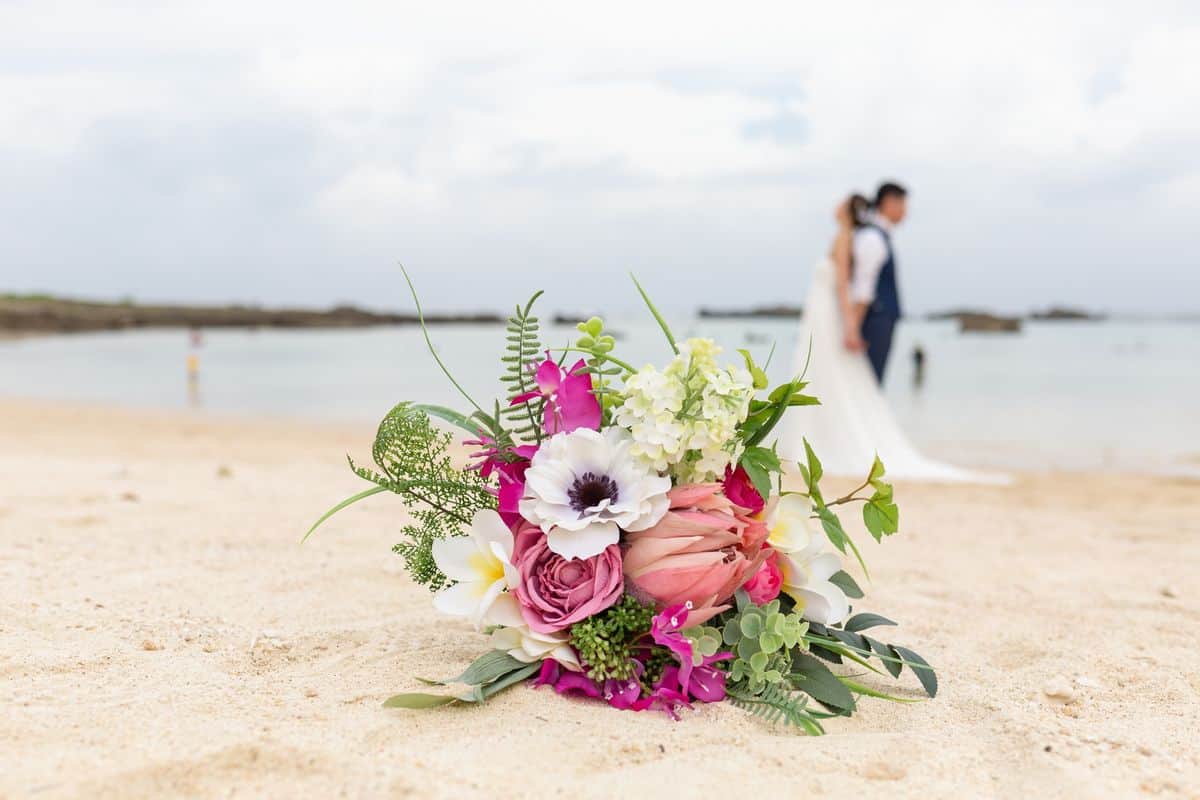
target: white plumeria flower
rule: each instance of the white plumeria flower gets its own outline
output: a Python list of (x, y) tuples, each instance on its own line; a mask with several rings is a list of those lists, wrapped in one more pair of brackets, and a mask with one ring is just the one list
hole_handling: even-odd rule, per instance
[(495, 649), (503, 650), (516, 659), (528, 663), (551, 658), (567, 669), (579, 672), (582, 668), (569, 642), (569, 636), (566, 631), (551, 633), (540, 633), (530, 630), (523, 617), (518, 602), (513, 595), (506, 593), (498, 597), (487, 614), (487, 623), (498, 626), (491, 634), (491, 644)]
[(812, 506), (810, 498), (795, 493), (779, 497), (768, 517), (769, 545), (777, 551), (778, 564), (782, 577), (781, 589), (796, 601), (804, 619), (827, 625), (841, 623), (849, 613), (849, 601), (842, 589), (828, 580), (843, 567), (839, 556), (825, 547), (826, 538), (815, 527), (810, 517)]
[(527, 520), (541, 527), (546, 534), (549, 549), (567, 559), (591, 558), (619, 540), (620, 530), (640, 531), (657, 524), (669, 508), (670, 479), (659, 475), (630, 453), (631, 437), (624, 429), (613, 426), (601, 432), (585, 429), (554, 435), (541, 445), (525, 475), (525, 496), (519, 504), (520, 513)]
[(511, 562), (514, 543), (513, 535), (495, 510), (485, 509), (476, 512), (468, 536), (457, 536), (435, 541), (432, 547), (432, 554), (439, 569), (449, 578), (456, 581), (454, 585), (437, 593), (433, 601), (436, 609), (449, 615), (469, 617), (479, 630), (486, 614), (505, 590), (516, 585), (520, 577)]

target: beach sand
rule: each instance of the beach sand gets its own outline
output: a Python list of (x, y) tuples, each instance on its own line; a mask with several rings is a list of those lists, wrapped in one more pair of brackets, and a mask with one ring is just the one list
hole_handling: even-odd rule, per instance
[(1012, 487), (898, 485), (903, 532), (878, 546), (861, 536), (874, 579), (861, 606), (902, 622), (886, 638), (915, 648), (938, 668), (942, 688), (937, 700), (908, 705), (867, 700), (853, 719), (828, 721), (826, 737), (809, 738), (768, 726), (729, 706), (704, 707), (677, 723), (519, 687), (484, 705), (420, 712), (381, 709), (386, 696), (418, 687), (414, 677), (454, 675), (486, 647), (465, 623), (439, 618), (390, 552), (405, 512), (396, 497), (379, 495), (345, 512), (301, 547), (299, 537), (316, 516), (363, 485), (345, 468), (344, 453), (367, 458), (374, 427), (231, 420), (196, 414), (83, 409), (3, 400), (0, 416), (0, 797), (373, 797), (785, 797), (1200, 797), (1200, 483), (1176, 479), (1068, 474), (1021, 475)]

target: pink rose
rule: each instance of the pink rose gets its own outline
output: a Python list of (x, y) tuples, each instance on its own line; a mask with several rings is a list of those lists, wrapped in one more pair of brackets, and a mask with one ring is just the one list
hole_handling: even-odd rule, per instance
[(764, 605), (777, 597), (780, 593), (782, 582), (782, 575), (778, 565), (777, 555), (774, 550), (768, 547), (763, 548), (770, 553), (750, 579), (742, 587), (748, 594), (751, 601), (757, 605)]
[(532, 631), (550, 633), (560, 631), (613, 605), (623, 595), (624, 583), (620, 546), (614, 543), (597, 555), (586, 559), (567, 559), (553, 552), (547, 547), (545, 535), (539, 527), (525, 523), (518, 532), (515, 541), (513, 561), (519, 573), (520, 581), (514, 592), (520, 603), (523, 616)]

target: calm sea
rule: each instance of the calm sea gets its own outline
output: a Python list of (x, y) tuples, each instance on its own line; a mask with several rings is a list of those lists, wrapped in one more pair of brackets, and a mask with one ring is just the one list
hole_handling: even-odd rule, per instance
[[(913, 439), (931, 454), (966, 465), (1050, 469), (1144, 470), (1200, 476), (1200, 325), (1168, 322), (1028, 323), (1020, 334), (959, 334), (953, 322), (905, 321), (899, 331), (885, 391)], [(209, 412), (346, 420), (377, 419), (395, 402), (406, 399), (463, 406), (426, 351), (419, 329), (401, 327), (334, 331), (206, 331), (198, 348), (199, 380), (191, 385), (186, 377), (186, 360), (192, 349), (187, 331), (136, 331), (36, 338), (0, 342), (0, 395), (146, 407), (191, 408)], [(484, 404), (496, 392), (504, 334), (500, 327), (446, 326), (432, 329), (435, 346), (462, 384)], [(748, 346), (762, 362), (774, 341), (778, 347), (768, 372), (782, 378), (791, 367), (796, 325), (788, 320), (697, 320), (675, 324), (677, 335), (712, 335), (730, 351)], [(616, 354), (637, 365), (668, 358), (667, 347), (652, 322), (633, 317), (608, 323), (622, 335)], [(910, 353), (918, 342), (927, 355), (924, 381), (916, 382)], [(568, 326), (547, 329), (547, 344), (564, 345), (575, 332)]]

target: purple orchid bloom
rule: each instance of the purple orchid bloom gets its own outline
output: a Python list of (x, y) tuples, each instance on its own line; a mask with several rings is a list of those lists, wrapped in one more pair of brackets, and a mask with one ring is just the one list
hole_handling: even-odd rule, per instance
[(511, 405), (526, 403), (540, 397), (544, 399), (543, 427), (546, 434), (566, 433), (580, 428), (599, 429), (601, 422), (601, 407), (594, 393), (591, 375), (586, 372), (586, 363), (581, 359), (568, 370), (563, 370), (547, 350), (546, 359), (535, 371), (536, 389), (513, 398)]
[(478, 470), (483, 478), (488, 479), (495, 473), (499, 485), (497, 490), (491, 490), (498, 498), (498, 512), (505, 523), (511, 528), (522, 520), (518, 507), (525, 485), (524, 476), (537, 449), (537, 445), (522, 445), (504, 449), (498, 448), (492, 438), (481, 433), (479, 439), (464, 441), (464, 444), (482, 448), (470, 454), (469, 458), (480, 460), (470, 468)]
[(693, 651), (691, 643), (682, 632), (687, 620), (691, 601), (686, 604), (680, 604), (668, 607), (653, 617), (651, 624), (651, 636), (656, 643), (672, 651), (680, 663), (678, 676), (680, 689), (685, 689), (690, 680), (693, 667)]
[(533, 683), (536, 688), (544, 685), (552, 687), (558, 694), (569, 695), (580, 695), (592, 698), (601, 698), (601, 691), (594, 681), (582, 673), (562, 669), (558, 663), (550, 658), (542, 661), (541, 669), (538, 676)]
[(716, 662), (733, 658), (732, 652), (723, 652), (701, 658), (700, 664), (695, 664), (692, 644), (682, 631), (687, 622), (690, 604), (667, 607), (652, 619), (651, 634), (656, 643), (669, 649), (680, 661), (679, 667), (671, 666), (666, 669), (659, 684), (666, 687), (677, 686), (685, 704), (688, 697), (704, 702), (715, 702), (725, 699), (725, 672), (713, 666)]

